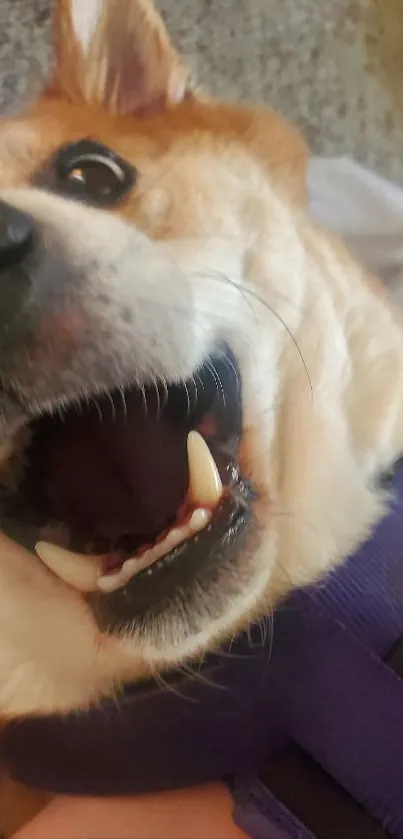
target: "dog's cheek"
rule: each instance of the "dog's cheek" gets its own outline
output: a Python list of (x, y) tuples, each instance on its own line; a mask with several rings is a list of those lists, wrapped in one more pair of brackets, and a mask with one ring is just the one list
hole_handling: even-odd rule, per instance
[(102, 694), (112, 692), (114, 679), (113, 653), (109, 649), (108, 640), (99, 637), (89, 611), (81, 598), (46, 571), (37, 559), (3, 536), (0, 536), (0, 717), (6, 719), (21, 715), (42, 712), (65, 711), (87, 707), (92, 701), (97, 701)]

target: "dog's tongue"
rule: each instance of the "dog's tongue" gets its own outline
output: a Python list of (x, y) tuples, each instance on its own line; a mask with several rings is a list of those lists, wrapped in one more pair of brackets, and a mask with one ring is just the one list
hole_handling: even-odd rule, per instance
[(147, 414), (140, 394), (128, 395), (126, 405), (118, 404), (114, 407), (108, 402), (95, 404), (83, 415), (73, 412), (56, 424), (54, 419), (42, 436), (40, 458), (42, 474), (53, 507), (66, 522), (85, 533), (113, 541), (124, 536), (156, 536), (174, 520), (176, 512), (186, 494), (188, 483), (188, 471), (186, 447), (186, 429), (154, 411)]

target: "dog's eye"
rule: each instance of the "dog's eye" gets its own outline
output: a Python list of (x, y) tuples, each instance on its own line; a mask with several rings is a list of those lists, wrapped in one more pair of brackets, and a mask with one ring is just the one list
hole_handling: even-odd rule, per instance
[(119, 198), (125, 190), (126, 177), (124, 172), (115, 162), (96, 155), (87, 155), (77, 160), (71, 169), (63, 172), (59, 182), (64, 191), (68, 192), (72, 195), (98, 204), (113, 203)]
[(135, 180), (135, 169), (109, 149), (97, 143), (89, 141), (80, 142), (63, 149), (55, 162), (56, 176), (57, 181), (55, 185), (58, 191), (77, 199), (101, 206), (112, 205), (118, 202), (133, 185)]

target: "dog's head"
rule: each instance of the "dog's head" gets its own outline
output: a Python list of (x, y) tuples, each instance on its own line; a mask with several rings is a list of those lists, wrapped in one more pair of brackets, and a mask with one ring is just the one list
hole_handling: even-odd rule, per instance
[[(10, 713), (82, 707), (121, 684), (198, 657), (269, 610), (274, 600), (293, 586), (308, 582), (341, 558), (364, 536), (381, 509), (368, 478), (395, 456), (398, 443), (367, 411), (380, 390), (376, 373), (360, 387), (371, 360), (365, 356), (372, 315), (379, 305), (382, 336), (371, 351), (395, 353), (393, 317), (371, 292), (358, 269), (308, 225), (297, 205), (304, 192), (306, 150), (297, 133), (269, 111), (219, 104), (199, 97), (148, 0), (60, 0), (56, 9), (56, 68), (51, 83), (29, 113), (0, 124), (0, 356), (1, 506), (3, 531), (40, 557), (5, 542), (0, 561), (0, 710)], [(362, 312), (360, 323), (349, 322), (352, 301)]]

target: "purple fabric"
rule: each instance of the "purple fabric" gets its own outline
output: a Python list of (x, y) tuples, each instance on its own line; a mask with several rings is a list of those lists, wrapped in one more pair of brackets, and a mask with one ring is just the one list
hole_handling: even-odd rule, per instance
[(289, 729), (296, 741), (378, 821), (393, 835), (403, 838), (403, 683), (377, 657), (367, 650), (342, 627), (318, 612), (304, 610), (293, 613), (291, 620), (295, 635), (280, 646), (283, 655), (291, 654), (295, 660), (294, 681), (290, 679), (289, 690), (283, 685)]
[(234, 801), (234, 808), (233, 817), (238, 826), (253, 839), (315, 839), (314, 835), (279, 802), (256, 777), (238, 779), (231, 784), (231, 790)]
[(293, 660), (294, 668), (282, 682), (287, 728), (297, 742), (377, 820), (394, 836), (403, 838), (403, 682), (380, 661), (403, 633), (403, 470), (400, 465), (395, 480), (397, 499), (390, 514), (378, 528), (371, 541), (353, 558), (329, 578), (326, 584), (297, 594), (289, 603), (285, 614), (278, 614), (276, 655), (278, 659)]
[[(120, 706), (106, 702), (102, 709), (64, 719), (52, 718), (25, 721), (6, 729), (1, 740), (3, 757), (14, 775), (28, 784), (66, 793), (106, 795), (141, 792), (182, 786), (254, 772), (294, 739), (367, 809), (397, 839), (403, 839), (403, 684), (380, 662), (403, 633), (403, 464), (398, 465), (394, 480), (396, 503), (369, 542), (324, 584), (296, 594), (275, 614), (273, 643), (255, 628), (250, 639), (243, 635), (221, 655), (213, 656), (195, 679), (177, 680), (169, 691), (152, 686), (130, 688)], [(291, 837), (292, 818), (286, 827), (272, 819), (273, 827)], [(254, 802), (253, 830), (259, 830), (256, 813), (269, 818)]]
[(209, 781), (264, 765), (269, 752), (279, 750), (286, 739), (276, 698), (273, 692), (268, 663), (270, 640), (262, 637), (260, 629), (254, 628), (249, 639), (245, 634), (222, 656), (214, 657), (196, 678), (179, 680), (165, 690), (153, 685), (142, 691), (137, 688), (128, 691), (125, 700), (118, 704), (106, 702), (102, 709), (61, 719), (54, 717), (27, 720), (4, 730), (2, 740), (3, 754), (13, 774), (28, 784), (63, 793), (106, 795), (137, 793), (185, 786)]

